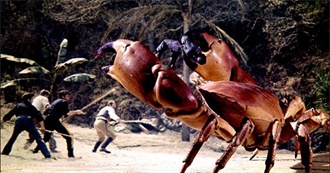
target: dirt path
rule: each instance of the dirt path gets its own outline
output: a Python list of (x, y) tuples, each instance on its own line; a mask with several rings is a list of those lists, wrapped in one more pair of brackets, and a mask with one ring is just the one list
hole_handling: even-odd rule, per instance
[[(52, 155), (57, 159), (44, 159), (41, 153), (34, 154), (29, 150), (24, 150), (23, 145), (27, 137), (27, 133), (23, 132), (17, 139), (9, 156), (1, 155), (1, 172), (13, 173), (20, 172), (81, 172), (93, 172), (128, 173), (172, 173), (180, 172), (182, 165), (182, 161), (190, 149), (192, 142), (181, 142), (181, 138), (180, 133), (172, 132), (168, 132), (156, 134), (129, 134), (119, 133), (115, 141), (108, 146), (112, 153), (111, 154), (99, 153), (92, 153), (91, 151), (96, 139), (95, 129), (77, 127), (72, 125), (67, 125), (69, 130), (75, 137), (74, 145), (76, 158), (67, 158), (66, 144), (64, 139), (60, 135), (55, 135), (59, 152)], [(221, 156), (222, 152), (216, 152), (214, 149), (220, 150), (225, 148), (226, 144), (212, 137), (202, 148), (191, 165), (186, 172), (193, 173), (204, 173), (212, 172), (215, 161)], [(221, 172), (237, 173), (242, 172), (263, 172), (265, 165), (266, 152), (261, 152), (254, 160), (249, 161), (250, 152), (246, 152), (243, 148), (239, 148)], [(300, 156), (295, 160), (293, 152), (285, 150), (277, 150), (275, 165), (271, 172), (278, 173), (304, 172), (303, 167), (300, 163)], [(322, 173), (329, 173), (329, 153), (314, 155), (314, 163), (313, 172)], [(13, 125), (7, 123), (1, 130), (1, 150), (8, 140), (12, 132)], [(30, 149), (34, 148), (35, 144), (33, 144)], [(195, 137), (191, 135), (191, 141)]]

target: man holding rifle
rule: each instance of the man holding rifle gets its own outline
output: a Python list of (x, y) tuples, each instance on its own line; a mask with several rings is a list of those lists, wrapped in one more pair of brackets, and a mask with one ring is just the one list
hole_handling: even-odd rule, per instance
[(66, 90), (63, 90), (59, 92), (59, 99), (55, 100), (50, 106), (44, 113), (46, 115), (45, 122), (45, 126), (46, 130), (45, 132), (44, 141), (47, 142), (50, 140), (51, 136), (51, 131), (57, 130), (56, 131), (62, 134), (63, 138), (67, 139), (66, 140), (68, 153), (68, 157), (74, 157), (73, 150), (73, 139), (66, 127), (62, 124), (60, 120), (63, 116), (68, 117), (66, 116), (81, 115), (85, 113), (81, 110), (77, 110), (71, 111), (69, 109), (69, 102), (71, 98), (71, 96), (70, 92)]
[(98, 136), (98, 140), (95, 145), (92, 151), (96, 152), (98, 148), (102, 143), (101, 149), (99, 150), (100, 152), (111, 153), (110, 151), (105, 148), (116, 138), (116, 136), (113, 130), (109, 127), (108, 128), (108, 123), (112, 120), (119, 122), (123, 122), (122, 121), (118, 116), (115, 111), (114, 108), (116, 108), (116, 104), (114, 100), (109, 100), (111, 101), (108, 101), (107, 105), (100, 110), (97, 115), (94, 123), (94, 127), (96, 131)]

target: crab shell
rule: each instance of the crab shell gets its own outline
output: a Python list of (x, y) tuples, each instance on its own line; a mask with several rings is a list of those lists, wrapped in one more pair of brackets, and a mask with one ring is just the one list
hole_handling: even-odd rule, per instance
[(283, 127), (284, 123), (283, 114), (278, 101), (277, 97), (268, 91), (256, 85), (227, 81), (218, 81), (216, 82), (209, 82), (197, 86), (198, 90), (201, 94), (208, 105), (213, 111), (226, 121), (237, 131), (239, 131), (241, 127), (241, 123), (244, 118), (248, 118), (253, 122), (254, 126), (252, 133), (242, 145), (250, 152), (256, 148), (265, 149), (268, 147), (268, 142), (258, 145), (262, 141), (269, 141), (266, 139), (271, 132), (270, 130), (272, 123), (277, 119)]

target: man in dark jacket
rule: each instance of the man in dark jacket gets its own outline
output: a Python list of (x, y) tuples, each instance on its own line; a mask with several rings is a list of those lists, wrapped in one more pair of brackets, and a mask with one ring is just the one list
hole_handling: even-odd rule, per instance
[(9, 120), (15, 115), (16, 115), (16, 119), (13, 133), (11, 137), (4, 148), (2, 152), (2, 154), (7, 155), (11, 152), (12, 147), (15, 141), (20, 133), (25, 130), (29, 132), (37, 142), (37, 144), (45, 158), (49, 158), (51, 157), (50, 153), (42, 139), (34, 123), (33, 119), (36, 118), (39, 122), (41, 127), (40, 128), (41, 131), (44, 131), (45, 129), (43, 118), (40, 112), (31, 104), (33, 99), (34, 94), (28, 93), (29, 94), (24, 94), (22, 98), (23, 102), (18, 104), (10, 111), (3, 117), (3, 122), (5, 122)]
[[(44, 141), (47, 142), (50, 140), (51, 135), (50, 131), (56, 130), (58, 132), (62, 134), (63, 138), (65, 138), (67, 143), (68, 157), (74, 157), (73, 151), (73, 147), (72, 143), (73, 140), (69, 132), (64, 125), (60, 122), (60, 118), (63, 116), (68, 117), (66, 116), (79, 115), (84, 114), (84, 112), (80, 110), (70, 111), (69, 108), (69, 102), (71, 98), (71, 94), (66, 90), (63, 90), (59, 92), (59, 99), (55, 100), (50, 106), (44, 113), (44, 114), (48, 116), (45, 118), (45, 127), (47, 131), (45, 132)], [(34, 152), (36, 152), (37, 148), (36, 148)]]

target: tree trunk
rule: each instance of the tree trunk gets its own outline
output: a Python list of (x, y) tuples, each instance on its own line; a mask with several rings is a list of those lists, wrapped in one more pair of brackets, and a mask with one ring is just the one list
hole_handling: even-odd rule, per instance
[[(189, 28), (191, 21), (190, 22), (191, 15), (191, 11), (192, 7), (191, 0), (187, 0), (183, 5), (183, 11), (184, 27), (183, 31), (185, 34), (188, 30), (189, 32)], [(181, 133), (182, 141), (190, 141), (190, 128), (184, 124), (183, 124), (181, 128)], [(191, 71), (185, 63), (183, 60), (183, 79), (185, 83), (189, 86), (189, 76), (191, 72)]]

